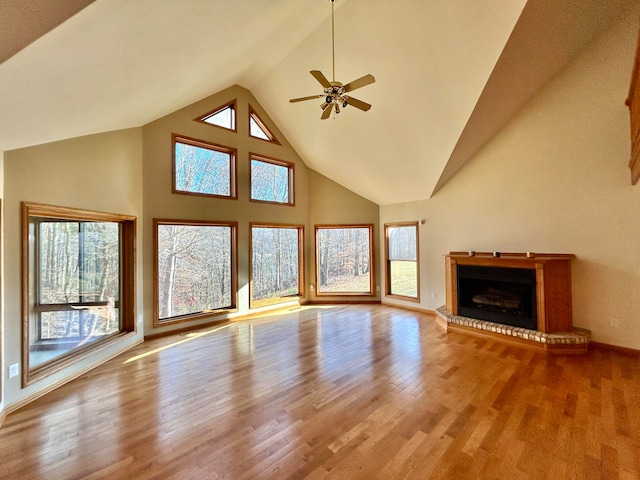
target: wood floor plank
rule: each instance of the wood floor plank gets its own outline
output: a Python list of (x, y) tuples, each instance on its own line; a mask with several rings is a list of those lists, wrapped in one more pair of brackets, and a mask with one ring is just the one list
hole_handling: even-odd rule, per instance
[(599, 349), (582, 356), (549, 357), (538, 352), (458, 333), (443, 334), (429, 315), (376, 304), (311, 307), (148, 341), (7, 416), (0, 432), (0, 478), (25, 479), (364, 479), (608, 479), (640, 479), (640, 361), (632, 355)]

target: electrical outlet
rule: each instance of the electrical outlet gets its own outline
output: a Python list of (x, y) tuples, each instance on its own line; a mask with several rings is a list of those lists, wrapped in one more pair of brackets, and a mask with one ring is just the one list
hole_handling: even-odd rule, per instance
[(611, 318), (610, 321), (610, 325), (613, 327), (619, 327), (619, 319), (617, 318)]
[(9, 366), (9, 378), (13, 378), (18, 376), (20, 372), (19, 369), (19, 363), (16, 363)]
[(314, 285), (312, 284), (310, 284), (310, 291), (313, 291), (314, 289)]
[(437, 296), (436, 292), (431, 292), (431, 299), (435, 300), (437, 297)]
[(378, 292), (379, 294), (380, 290), (380, 285), (377, 285), (376, 288), (376, 292)]

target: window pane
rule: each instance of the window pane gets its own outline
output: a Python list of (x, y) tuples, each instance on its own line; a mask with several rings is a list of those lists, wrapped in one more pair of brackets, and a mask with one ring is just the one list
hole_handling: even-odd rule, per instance
[(254, 159), (251, 159), (251, 199), (256, 200), (283, 203), (291, 203), (289, 190), (290, 186), (290, 168), (286, 166), (276, 164)]
[(298, 228), (252, 227), (252, 301), (285, 297), (299, 294), (299, 269), (300, 263), (299, 240), (300, 231)]
[(391, 260), (417, 260), (416, 237), (416, 230), (415, 226), (396, 226), (396, 227), (387, 227), (388, 241), (388, 258)]
[(66, 354), (76, 348), (118, 332), (121, 328), (119, 312), (120, 267), (120, 225), (114, 222), (62, 221), (43, 219), (31, 219), (37, 226), (37, 285), (39, 285), (38, 300), (33, 306), (30, 324), (30, 334), (29, 365), (33, 367)]
[(235, 111), (232, 105), (225, 108), (208, 116), (203, 118), (202, 121), (214, 125), (233, 130), (235, 127)]
[(224, 196), (231, 196), (231, 172), (233, 157), (231, 153), (201, 146), (185, 143), (181, 141), (175, 141), (175, 189), (179, 191)]
[(251, 116), (249, 120), (250, 122), (250, 135), (254, 137), (269, 141), (271, 141), (271, 139), (265, 132), (252, 116)]
[(417, 262), (413, 261), (389, 261), (390, 269), (390, 279), (391, 285), (390, 294), (399, 295), (411, 297), (417, 297)]
[(370, 248), (370, 228), (350, 228), (318, 228), (317, 232), (318, 272), (318, 293), (371, 293)]
[(157, 229), (158, 249), (157, 253), (158, 271), (158, 308), (160, 320), (185, 315), (232, 307), (232, 226), (198, 225), (158, 224)]

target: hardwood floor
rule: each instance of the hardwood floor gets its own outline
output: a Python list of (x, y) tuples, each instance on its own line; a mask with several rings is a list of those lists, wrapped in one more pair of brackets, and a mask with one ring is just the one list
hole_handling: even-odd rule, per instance
[(278, 479), (483, 479), (637, 479), (640, 475), (640, 363), (637, 358), (599, 349), (583, 356), (551, 356), (457, 333), (442, 334), (428, 315), (377, 305), (306, 307), (283, 314), (212, 328), (195, 333), (148, 341), (8, 416), (0, 433), (0, 478), (67, 479), (75, 478)]

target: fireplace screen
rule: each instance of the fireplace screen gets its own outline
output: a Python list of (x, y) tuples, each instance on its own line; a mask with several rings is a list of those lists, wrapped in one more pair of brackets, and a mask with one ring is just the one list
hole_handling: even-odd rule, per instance
[(458, 314), (467, 317), (490, 321), (507, 325), (537, 330), (536, 305), (536, 285), (535, 270), (530, 269), (458, 265), (457, 277), (458, 281)]

